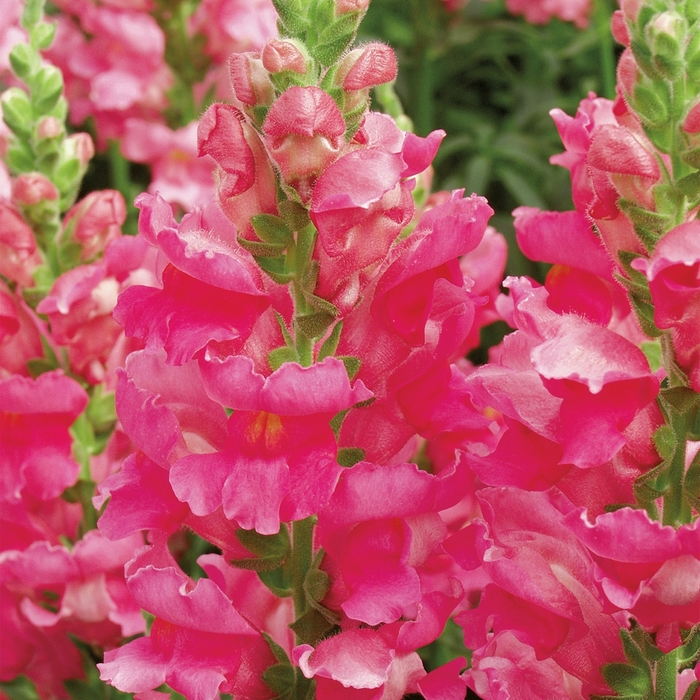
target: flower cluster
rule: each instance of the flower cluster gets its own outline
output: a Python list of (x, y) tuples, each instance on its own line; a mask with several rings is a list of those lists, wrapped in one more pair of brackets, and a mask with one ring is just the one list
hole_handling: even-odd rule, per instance
[[(415, 135), (406, 117), (370, 111), (371, 89), (390, 95), (398, 67), (393, 50), (381, 42), (354, 45), (369, 0), (273, 0), (275, 5), (203, 0), (194, 12), (167, 13), (157, 1), (64, 2), (56, 28), (42, 21), (42, 2), (29, 0), (17, 22), (26, 36), (9, 54), (15, 84), (2, 97), (7, 172), (0, 173), (0, 413), (2, 504), (0, 694), (23, 674), (42, 699), (83, 697), (103, 682), (140, 700), (216, 700), (224, 694), (243, 700), (464, 700), (611, 698), (694, 700), (700, 691), (700, 148), (700, 13), (686, 0), (622, 0), (612, 30), (623, 46), (615, 102), (589, 94), (575, 116), (551, 112), (566, 149), (551, 161), (570, 170), (575, 210), (559, 213), (521, 206), (514, 212), (517, 241), (526, 257), (552, 265), (542, 285), (529, 277), (504, 277), (506, 242), (488, 223), (493, 212), (485, 198), (459, 190), (429, 194), (433, 162), (445, 132)], [(77, 195), (93, 149), (87, 134), (66, 135), (68, 104), (75, 119), (93, 116), (100, 141), (119, 138), (126, 157), (154, 164), (151, 188), (137, 197), (138, 236), (121, 235), (127, 206), (116, 190)], [(197, 102), (208, 88), (218, 98), (196, 124), (166, 125), (164, 110), (179, 88)], [(510, 3), (537, 23), (556, 13), (582, 25), (587, 4)], [(466, 359), (485, 327), (498, 319), (511, 329), (480, 367)], [(426, 669), (423, 650), (457, 628), (465, 651)], [(179, 73), (168, 42), (174, 26), (207, 59)]]

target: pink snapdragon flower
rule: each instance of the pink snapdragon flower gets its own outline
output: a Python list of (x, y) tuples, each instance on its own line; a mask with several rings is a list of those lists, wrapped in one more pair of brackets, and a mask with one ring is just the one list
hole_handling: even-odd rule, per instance
[(11, 375), (29, 375), (27, 361), (44, 356), (44, 352), (41, 341), (42, 336), (47, 337), (48, 331), (45, 325), (17, 294), (13, 294), (4, 282), (0, 280), (0, 377), (5, 378)]
[(670, 330), (676, 361), (687, 374), (690, 384), (695, 391), (700, 390), (700, 222), (693, 221), (674, 228), (662, 237), (648, 261), (641, 258), (633, 262), (633, 266), (646, 274), (654, 304), (654, 321), (659, 328)]
[(507, 0), (506, 6), (509, 12), (518, 15), (523, 15), (528, 22), (535, 24), (545, 24), (555, 17), (561, 20), (575, 23), (577, 27), (583, 28), (588, 25), (591, 8), (591, 0)]
[(58, 496), (77, 479), (79, 468), (72, 455), (72, 440), (68, 429), (86, 406), (89, 398), (80, 385), (59, 371), (41, 374), (36, 380), (15, 375), (1, 381), (0, 418), (2, 425), (0, 432), (3, 460), (0, 485), (0, 500), (5, 503), (18, 503), (24, 491), (41, 500), (49, 500)]
[(203, 206), (214, 199), (214, 188), (213, 169), (211, 161), (197, 157), (197, 123), (193, 122), (186, 126), (173, 131), (164, 125), (139, 119), (128, 119), (125, 123), (125, 131), (120, 150), (126, 158), (134, 162), (150, 164), (151, 168), (151, 182), (148, 188), (150, 193), (159, 195), (172, 204), (178, 204), (186, 211), (190, 211), (196, 206)]
[(269, 647), (258, 630), (240, 614), (221, 587), (225, 582), (218, 578), (211, 579), (203, 578), (195, 583), (181, 571), (168, 551), (164, 540), (157, 540), (155, 544), (141, 549), (125, 569), (128, 590), (138, 605), (155, 616), (149, 636), (139, 638), (119, 648), (105, 653), (104, 662), (98, 665), (101, 678), (125, 692), (140, 692), (152, 690), (164, 683), (193, 700), (214, 700), (222, 692), (229, 692), (246, 700), (266, 700), (275, 694), (262, 682), (262, 672), (276, 661)]
[(281, 521), (301, 520), (316, 512), (328, 501), (342, 469), (336, 462), (336, 442), (328, 421), (338, 412), (372, 396), (360, 380), (351, 386), (343, 363), (332, 357), (305, 369), (296, 363), (287, 363), (267, 378), (255, 372), (252, 360), (243, 356), (230, 356), (221, 360), (208, 351), (199, 365), (209, 397), (234, 410), (228, 422), (229, 437), (224, 450), (212, 453), (188, 455), (174, 464), (171, 470), (171, 482), (178, 499), (188, 502), (195, 515), (209, 515), (222, 505), (226, 516), (237, 521), (241, 527), (265, 534), (278, 533)]
[(32, 273), (42, 262), (42, 257), (37, 246), (33, 231), (16, 209), (8, 203), (0, 201), (0, 273), (8, 279), (16, 282), (25, 287), (35, 286)]

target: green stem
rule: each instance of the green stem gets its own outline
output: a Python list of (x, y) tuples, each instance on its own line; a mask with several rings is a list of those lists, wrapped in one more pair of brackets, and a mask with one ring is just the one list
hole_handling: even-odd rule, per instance
[(613, 38), (610, 27), (611, 16), (609, 10), (608, 3), (604, 0), (596, 0), (594, 10), (594, 21), (600, 44), (601, 75), (603, 91), (603, 96), (609, 99), (614, 99), (616, 95), (616, 64), (615, 47)]
[(299, 619), (308, 609), (306, 598), (303, 585), (307, 573), (311, 566), (313, 558), (313, 534), (316, 521), (316, 517), (312, 516), (303, 520), (292, 522), (292, 551), (291, 556), (292, 568), (293, 597), (295, 612), (295, 618)]
[[(309, 266), (312, 258), (316, 240), (317, 232), (312, 223), (298, 231), (294, 255), (294, 266), (295, 276), (293, 282), (295, 305), (295, 318), (307, 314), (312, 311), (306, 299), (306, 292), (313, 292), (313, 288), (306, 291), (305, 286), (308, 282), (307, 278)], [(294, 323), (296, 349), (302, 366), (311, 366), (313, 362), (313, 344), (310, 338), (306, 337)]]

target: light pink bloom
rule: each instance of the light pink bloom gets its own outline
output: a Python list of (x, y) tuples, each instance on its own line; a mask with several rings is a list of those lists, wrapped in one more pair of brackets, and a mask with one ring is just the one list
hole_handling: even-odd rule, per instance
[(587, 27), (591, 10), (590, 0), (507, 0), (506, 7), (513, 14), (523, 15), (528, 22), (535, 24), (545, 24), (555, 17), (564, 21), (574, 22), (578, 28)]
[(125, 133), (121, 143), (121, 151), (127, 159), (136, 162), (149, 164), (151, 168), (151, 182), (147, 190), (153, 194), (157, 193), (164, 199), (173, 204), (178, 204), (188, 212), (196, 206), (203, 206), (214, 199), (214, 181), (211, 160), (197, 157), (197, 123), (195, 122), (174, 131), (164, 125), (139, 119), (128, 119), (125, 123)]
[(34, 287), (32, 273), (42, 262), (42, 258), (37, 246), (32, 230), (16, 209), (8, 204), (0, 202), (0, 274), (18, 283), (24, 287)]

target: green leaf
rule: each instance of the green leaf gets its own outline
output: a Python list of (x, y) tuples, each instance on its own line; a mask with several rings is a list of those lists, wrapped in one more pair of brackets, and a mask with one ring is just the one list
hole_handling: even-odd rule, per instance
[(240, 246), (256, 257), (260, 257), (274, 259), (280, 256), (284, 253), (285, 246), (280, 244), (270, 243), (265, 242), (251, 241), (241, 236), (237, 236), (237, 240)]
[(51, 46), (54, 40), (56, 31), (56, 23), (39, 22), (32, 27), (29, 33), (31, 45), (37, 50), (46, 50)]
[(270, 571), (258, 571), (258, 577), (277, 597), (291, 597), (293, 593), (292, 584), (287, 580), (283, 568), (277, 568)]
[(11, 700), (39, 700), (39, 696), (32, 682), (27, 678), (23, 676), (19, 676), (11, 681), (4, 682), (0, 682), (0, 691)]
[(268, 364), (273, 372), (280, 368), (284, 364), (288, 362), (294, 362), (299, 363), (300, 359), (296, 349), (288, 346), (284, 346), (273, 349), (268, 355)]
[(293, 278), (293, 273), (286, 270), (286, 262), (284, 257), (277, 257), (273, 258), (263, 257), (255, 257), (256, 262), (263, 272), (269, 276), (276, 283), (284, 285), (290, 282)]
[(700, 197), (700, 172), (696, 172), (679, 179), (676, 183), (676, 185), (681, 192), (692, 202), (696, 202)]
[(280, 38), (288, 37), (304, 39), (308, 26), (304, 4), (301, 0), (272, 0), (274, 6), (278, 14), (278, 26)]
[(308, 210), (300, 204), (291, 200), (285, 200), (279, 203), (279, 211), (284, 220), (293, 231), (298, 231), (303, 229), (310, 224), (310, 219)]
[(353, 466), (359, 462), (365, 460), (365, 451), (360, 448), (339, 448), (336, 459), (339, 465), (348, 468)]
[(293, 232), (284, 219), (270, 214), (260, 214), (253, 216), (250, 220), (251, 224), (258, 238), (265, 243), (273, 244), (279, 246), (286, 247), (293, 242)]
[(657, 92), (639, 83), (634, 89), (634, 93), (633, 97), (635, 110), (644, 122), (655, 128), (663, 127), (667, 122), (669, 114), (669, 108), (657, 93)]
[(81, 162), (76, 158), (69, 158), (59, 165), (54, 174), (53, 181), (56, 186), (62, 194), (70, 191), (75, 188), (79, 181), (81, 176)]
[(293, 623), (290, 626), (302, 643), (314, 645), (322, 638), (328, 635), (336, 626), (331, 623), (317, 610), (312, 608), (305, 613)]
[(681, 152), (680, 155), (681, 160), (695, 168), (700, 170), (700, 147)]
[(322, 335), (334, 321), (334, 316), (323, 311), (315, 313), (297, 316), (295, 322), (300, 332), (306, 337), (310, 339), (316, 338)]
[(648, 670), (646, 672), (640, 668), (628, 664), (616, 663), (604, 665), (602, 669), (602, 674), (608, 686), (621, 696), (645, 698), (649, 697), (653, 691), (651, 676)]
[(17, 76), (26, 83), (29, 83), (33, 75), (39, 70), (41, 63), (41, 59), (37, 51), (32, 48), (28, 43), (16, 43), (10, 52), (9, 58), (12, 69)]
[(241, 545), (257, 556), (230, 560), (230, 562), (234, 567), (261, 572), (271, 571), (280, 567), (285, 561), (291, 550), (288, 528), (284, 524), (276, 535), (262, 535), (253, 530), (238, 529), (235, 534)]
[(279, 697), (290, 696), (294, 689), (295, 683), (295, 672), (290, 663), (279, 663), (269, 667), (263, 672), (262, 679)]
[(344, 14), (320, 33), (317, 44), (311, 50), (312, 56), (324, 66), (329, 66), (336, 62), (354, 40), (360, 19), (360, 12), (352, 11)]
[(44, 7), (44, 0), (25, 0), (25, 5), (21, 19), (21, 23), (24, 28), (29, 30), (42, 19)]
[(17, 135), (24, 138), (29, 138), (32, 133), (33, 122), (34, 120), (33, 111), (29, 97), (26, 92), (17, 87), (12, 87), (5, 91), (2, 96), (2, 108), (3, 120), (8, 127)]
[(328, 357), (334, 355), (337, 348), (342, 330), (343, 322), (341, 319), (333, 328), (330, 334), (323, 343), (319, 352), (318, 357), (319, 362)]
[(662, 361), (662, 352), (660, 343), (656, 340), (645, 341), (640, 344), (640, 347), (646, 358), (649, 364), (651, 371), (655, 373), (661, 367)]
[(361, 359), (357, 357), (351, 356), (338, 356), (345, 366), (346, 371), (350, 380), (353, 380), (360, 368), (361, 364)]
[(50, 65), (46, 65), (39, 70), (32, 80), (31, 91), (32, 103), (38, 115), (44, 115), (54, 107), (61, 96), (63, 89), (63, 79), (61, 71), (57, 67)]
[(330, 587), (330, 579), (327, 573), (317, 568), (310, 568), (304, 579), (303, 588), (307, 598), (310, 602), (319, 603), (326, 595)]

